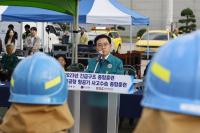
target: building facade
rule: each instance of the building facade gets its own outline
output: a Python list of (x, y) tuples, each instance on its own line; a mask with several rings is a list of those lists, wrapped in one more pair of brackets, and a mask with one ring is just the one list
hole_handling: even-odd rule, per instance
[[(117, 1), (128, 7), (136, 11), (143, 15), (148, 16), (150, 19), (150, 29), (166, 29), (168, 16), (169, 11), (168, 4), (169, 0), (119, 0)], [(181, 11), (186, 8), (188, 8), (192, 9), (196, 17), (197, 30), (199, 27), (200, 29), (200, 0), (173, 0), (173, 21), (178, 27), (181, 24), (177, 23), (178, 21), (181, 17)], [(133, 37), (139, 29), (144, 28), (142, 27), (137, 27), (133, 26)], [(127, 31), (122, 34), (127, 35), (130, 33)]]

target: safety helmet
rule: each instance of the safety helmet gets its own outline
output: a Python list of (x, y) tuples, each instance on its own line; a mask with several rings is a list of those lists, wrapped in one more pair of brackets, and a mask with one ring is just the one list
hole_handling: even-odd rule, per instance
[(11, 79), (10, 96), (9, 101), (12, 102), (16, 103), (37, 104), (51, 104), (55, 105), (60, 104), (64, 104), (67, 98), (67, 84), (65, 74), (63, 69), (59, 63), (53, 58), (42, 53), (39, 52), (22, 60), (17, 66), (14, 71)]
[(184, 36), (175, 39), (167, 43), (167, 44), (160, 48), (158, 52), (153, 59), (148, 70), (145, 87), (144, 97), (142, 101), (142, 105), (146, 107), (163, 110), (186, 114), (191, 115), (195, 115), (200, 116), (200, 32), (194, 32), (194, 33)]

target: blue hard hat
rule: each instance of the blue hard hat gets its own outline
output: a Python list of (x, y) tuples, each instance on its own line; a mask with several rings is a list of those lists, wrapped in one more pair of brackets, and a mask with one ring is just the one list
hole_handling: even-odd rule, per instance
[(16, 103), (37, 104), (64, 104), (67, 98), (67, 84), (64, 71), (60, 64), (53, 58), (42, 53), (39, 52), (35, 54), (24, 59), (18, 64), (13, 73), (11, 81), (10, 96), (9, 101), (12, 102)]
[(191, 115), (195, 115), (200, 116), (200, 32), (194, 32), (194, 33), (175, 39), (169, 42), (165, 45), (159, 49), (158, 53), (154, 57), (148, 70), (145, 87), (144, 97), (142, 101), (142, 105), (146, 107), (163, 110)]

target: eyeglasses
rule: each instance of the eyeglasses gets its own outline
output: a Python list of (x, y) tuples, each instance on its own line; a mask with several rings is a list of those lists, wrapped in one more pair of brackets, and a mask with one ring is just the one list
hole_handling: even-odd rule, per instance
[(106, 47), (110, 45), (109, 43), (100, 43), (96, 45), (99, 47)]

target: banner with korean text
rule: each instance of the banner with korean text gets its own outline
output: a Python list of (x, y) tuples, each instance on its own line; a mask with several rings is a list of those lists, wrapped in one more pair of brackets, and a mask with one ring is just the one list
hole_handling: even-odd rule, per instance
[(104, 74), (90, 73), (72, 72), (67, 72), (66, 75), (66, 77), (68, 81), (68, 89), (71, 90), (89, 91), (102, 92), (118, 93), (123, 94), (133, 94), (134, 90), (134, 79), (132, 76), (126, 75), (122, 75)]

